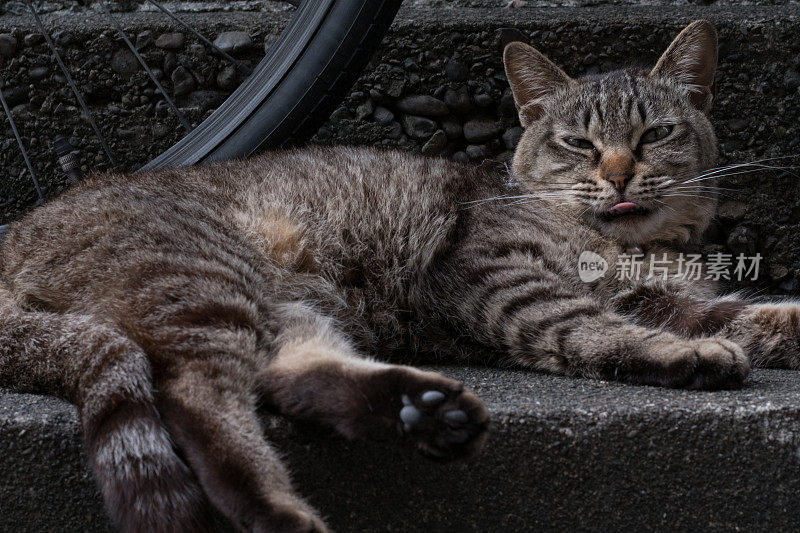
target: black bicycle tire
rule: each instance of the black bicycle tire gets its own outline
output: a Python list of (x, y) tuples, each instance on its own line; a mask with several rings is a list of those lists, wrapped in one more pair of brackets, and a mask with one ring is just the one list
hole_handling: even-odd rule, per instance
[(289, 25), (251, 75), (214, 113), (184, 138), (141, 169), (146, 170), (206, 163), (227, 159), (244, 157), (267, 148), (301, 144), (312, 136), (351, 88), (372, 56), (399, 9), (402, 0), (307, 0), (301, 4)]

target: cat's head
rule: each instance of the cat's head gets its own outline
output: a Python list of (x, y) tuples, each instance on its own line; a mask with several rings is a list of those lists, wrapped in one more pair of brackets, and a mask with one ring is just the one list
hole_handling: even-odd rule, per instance
[(682, 30), (650, 72), (631, 69), (573, 79), (531, 46), (518, 42), (507, 44), (504, 54), (504, 63), (524, 132), (514, 157), (513, 169), (516, 179), (536, 193), (551, 199), (555, 209), (569, 210), (607, 236), (629, 245), (642, 245), (655, 240), (684, 242), (697, 239), (713, 217), (716, 205), (717, 191), (712, 179), (687, 182), (713, 165), (717, 156), (715, 135), (707, 116), (714, 94), (714, 78), (717, 61), (717, 37), (713, 25), (705, 21), (697, 21)]

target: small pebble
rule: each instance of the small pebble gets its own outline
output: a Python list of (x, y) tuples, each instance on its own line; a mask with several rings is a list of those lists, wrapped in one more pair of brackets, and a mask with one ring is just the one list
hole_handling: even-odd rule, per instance
[(247, 32), (239, 31), (222, 32), (214, 41), (214, 45), (224, 52), (228, 53), (241, 51), (250, 48), (252, 45), (252, 40), (250, 36)]
[(60, 29), (53, 32), (51, 36), (56, 43), (62, 46), (66, 46), (72, 43), (75, 38), (68, 30)]
[(356, 119), (363, 120), (372, 115), (374, 111), (375, 107), (374, 103), (371, 99), (367, 99), (367, 100), (356, 108)]
[(17, 47), (17, 41), (13, 34), (7, 33), (2, 33), (0, 36), (0, 56), (7, 58), (13, 57), (16, 51)]
[(461, 62), (454, 58), (452, 58), (445, 64), (445, 74), (450, 81), (458, 82), (462, 82), (467, 80), (469, 76), (469, 70)]
[(166, 33), (159, 36), (155, 41), (155, 45), (159, 48), (170, 50), (178, 50), (183, 47), (185, 40), (184, 34), (179, 32), (173, 33)]
[(44, 38), (43, 34), (39, 33), (32, 33), (25, 35), (23, 41), (26, 46), (31, 47), (35, 46), (44, 42)]
[(458, 151), (458, 152), (453, 153), (452, 160), (459, 163), (468, 163), (470, 159), (469, 155), (466, 152), (462, 151)]
[(411, 115), (405, 115), (402, 120), (405, 132), (411, 137), (415, 139), (429, 139), (437, 129), (437, 124), (433, 121), (427, 118)]
[(373, 117), (376, 122), (380, 124), (388, 124), (394, 120), (394, 114), (390, 110), (386, 108), (381, 106), (377, 106), (373, 113)]
[(488, 94), (483, 93), (475, 95), (474, 100), (478, 107), (488, 107), (492, 105), (493, 101), (492, 97)]
[(469, 159), (473, 161), (480, 161), (486, 158), (488, 154), (485, 145), (477, 145), (471, 144), (466, 147), (466, 153)]
[(519, 142), (520, 139), (524, 131), (522, 127), (514, 127), (509, 129), (503, 134), (502, 138), (505, 145), (508, 150), (514, 150)]
[(444, 98), (444, 102), (451, 111), (456, 114), (464, 114), (470, 111), (472, 107), (472, 103), (470, 99), (469, 93), (466, 87), (464, 85), (458, 89), (448, 89), (445, 93)]
[(129, 49), (125, 48), (116, 51), (112, 57), (111, 64), (111, 68), (118, 74), (125, 77), (129, 77), (142, 68), (134, 54)]
[(447, 145), (448, 140), (447, 136), (443, 130), (437, 130), (425, 144), (421, 150), (422, 155), (431, 156), (439, 155)]
[(729, 119), (727, 123), (729, 129), (733, 132), (737, 133), (745, 130), (748, 125), (748, 121), (745, 119), (739, 118)]
[(181, 96), (190, 93), (195, 85), (195, 80), (191, 73), (182, 66), (178, 66), (173, 72), (171, 76), (175, 96)]
[(37, 81), (42, 79), (47, 76), (50, 70), (46, 67), (43, 66), (39, 67), (34, 67), (29, 70), (29, 76), (31, 80)]
[(136, 37), (135, 46), (138, 50), (142, 50), (150, 46), (154, 43), (153, 34), (150, 30), (139, 33)]
[(396, 103), (399, 110), (410, 115), (415, 115), (425, 117), (438, 117), (445, 116), (449, 114), (448, 106), (440, 100), (432, 96), (424, 95), (413, 95), (401, 99)]
[(500, 129), (495, 121), (480, 119), (474, 119), (466, 122), (463, 127), (464, 129), (464, 138), (469, 142), (474, 143), (486, 141), (495, 138), (499, 134)]
[(218, 74), (216, 80), (219, 87), (224, 90), (230, 90), (234, 88), (236, 84), (236, 69), (230, 65), (226, 65)]

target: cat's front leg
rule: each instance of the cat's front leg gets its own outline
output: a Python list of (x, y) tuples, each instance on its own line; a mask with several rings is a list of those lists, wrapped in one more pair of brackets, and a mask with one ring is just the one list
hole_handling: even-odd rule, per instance
[(744, 347), (750, 356), (752, 365), (759, 367), (800, 369), (800, 302), (784, 302), (782, 303), (772, 303), (750, 304), (742, 308), (737, 315), (722, 328), (720, 334)]
[(436, 373), (407, 366), (382, 363), (361, 357), (350, 341), (328, 318), (303, 303), (289, 303), (278, 307), (282, 329), (276, 341), (276, 355), (264, 363), (258, 378), (259, 395), (264, 405), (286, 416), (321, 423), (332, 427), (349, 439), (398, 439), (412, 445), (429, 458), (445, 460), (472, 456), (480, 451), (488, 436), (489, 414), (477, 396), (459, 382)]
[(512, 362), (522, 366), (572, 375), (620, 380), (638, 384), (697, 389), (726, 389), (740, 387), (749, 371), (747, 356), (739, 345), (723, 337), (686, 338), (659, 326), (638, 324), (630, 317), (615, 311), (580, 285), (566, 281), (544, 262), (531, 260), (529, 250), (535, 250), (534, 244), (515, 242), (510, 244), (502, 243), (506, 253), (458, 254), (441, 262), (439, 268), (431, 273), (429, 313), (448, 328), (506, 354)]
[(732, 389), (740, 387), (749, 372), (749, 363), (744, 351), (738, 344), (722, 337), (683, 338), (663, 329), (645, 328), (632, 323), (622, 316), (606, 311), (586, 313), (580, 306), (568, 311), (546, 302), (540, 309), (546, 313), (523, 321), (510, 336), (511, 353), (515, 361), (523, 365), (570, 375), (623, 381), (635, 384), (706, 390)]
[(800, 369), (800, 302), (764, 303), (750, 303), (733, 295), (716, 298), (698, 298), (687, 292), (685, 287), (678, 284), (654, 280), (621, 292), (612, 299), (609, 306), (641, 325), (660, 327), (686, 337), (717, 335), (737, 343), (745, 350), (753, 366), (779, 368)]
[(636, 323), (646, 327), (662, 328), (685, 337), (711, 336), (717, 334), (742, 312), (748, 304), (734, 295), (712, 298), (695, 295), (692, 285), (668, 280), (654, 279), (639, 283), (627, 289), (619, 290), (607, 303), (606, 307), (625, 316)]

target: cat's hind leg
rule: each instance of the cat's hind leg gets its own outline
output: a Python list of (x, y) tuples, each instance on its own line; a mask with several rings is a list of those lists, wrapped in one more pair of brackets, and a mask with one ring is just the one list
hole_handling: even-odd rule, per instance
[(436, 459), (449, 459), (472, 455), (479, 451), (488, 436), (489, 416), (481, 401), (460, 383), (435, 373), (405, 366), (387, 364), (363, 358), (331, 320), (302, 303), (286, 304), (281, 308), (283, 328), (277, 339), (277, 354), (263, 369), (259, 377), (262, 401), (284, 415), (330, 425), (347, 438), (367, 438), (376, 439), (399, 438), (410, 442), (424, 454)]
[(159, 318), (146, 332), (146, 348), (153, 362), (160, 370), (155, 380), (158, 406), (167, 427), (210, 501), (241, 532), (324, 532), (328, 529), (316, 512), (294, 491), (289, 475), (278, 454), (267, 441), (257, 410), (255, 388), (256, 367), (254, 361), (264, 338), (256, 317), (248, 315), (248, 306), (232, 297), (223, 301), (222, 293), (211, 293), (216, 302), (204, 300), (202, 294), (173, 316)]
[(22, 391), (55, 394), (77, 405), (88, 457), (111, 518), (123, 532), (192, 532), (207, 530), (209, 523), (206, 500), (192, 473), (176, 454), (169, 436), (154, 405), (149, 361), (140, 348), (114, 328), (90, 316), (25, 311), (3, 299), (0, 293), (0, 386)]

